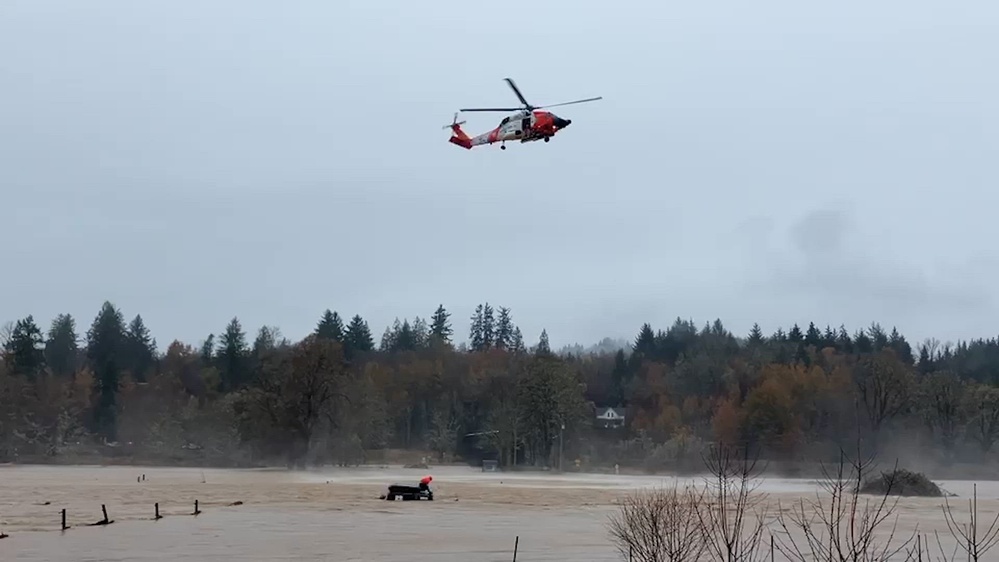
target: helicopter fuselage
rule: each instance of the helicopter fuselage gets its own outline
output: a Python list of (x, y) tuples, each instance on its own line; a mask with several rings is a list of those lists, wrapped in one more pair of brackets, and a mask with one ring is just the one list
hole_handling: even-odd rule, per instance
[(528, 142), (548, 139), (570, 124), (571, 120), (562, 119), (550, 112), (537, 110), (533, 111), (524, 110), (513, 114), (503, 119), (495, 129), (470, 138), (462, 139), (463, 133), (458, 126), (452, 126), (456, 133), (451, 137), (451, 142), (469, 148), (474, 146), (512, 141)]
[(504, 143), (510, 141), (529, 142), (539, 140), (547, 142), (560, 130), (571, 124), (571, 120), (561, 118), (548, 111), (541, 111), (545, 108), (595, 101), (603, 97), (589, 98), (543, 106), (534, 106), (527, 101), (511, 78), (504, 79), (522, 104), (522, 109), (512, 108), (480, 108), (462, 109), (458, 111), (499, 112), (515, 111), (512, 115), (505, 117), (495, 129), (473, 137), (468, 136), (460, 127), (461, 123), (457, 121), (457, 112), (453, 123), (444, 127), (453, 129), (449, 142), (468, 149), (480, 145), (501, 143), (501, 148), (505, 149)]

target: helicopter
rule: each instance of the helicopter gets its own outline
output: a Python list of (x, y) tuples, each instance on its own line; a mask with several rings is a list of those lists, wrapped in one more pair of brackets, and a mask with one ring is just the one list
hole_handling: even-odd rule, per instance
[[(518, 140), (523, 143), (541, 140), (547, 143), (558, 132), (571, 124), (571, 120), (562, 118), (549, 111), (540, 111), (546, 108), (601, 100), (602, 96), (543, 106), (533, 106), (526, 100), (513, 80), (509, 77), (504, 79), (522, 104), (523, 108), (475, 108), (461, 109), (455, 115), (452, 123), (443, 127), (443, 129), (451, 128), (452, 132), (449, 142), (467, 149), (477, 146), (499, 142), (501, 149), (506, 150), (505, 142)], [(496, 128), (474, 137), (468, 136), (460, 127), (466, 121), (457, 121), (459, 112), (512, 112), (517, 112), (504, 118)]]

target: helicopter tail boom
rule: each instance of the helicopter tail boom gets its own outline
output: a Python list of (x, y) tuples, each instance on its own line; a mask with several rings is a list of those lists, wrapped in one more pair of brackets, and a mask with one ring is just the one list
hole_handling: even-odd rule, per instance
[(455, 113), (453, 122), (443, 127), (445, 129), (450, 128), (452, 131), (452, 135), (449, 140), (449, 142), (468, 149), (472, 149), (472, 139), (461, 129), (461, 125), (465, 123), (465, 121), (457, 121), (458, 113)]
[(472, 149), (472, 140), (461, 128), (459, 123), (451, 124), (452, 134), (448, 141), (450, 142), (467, 149)]

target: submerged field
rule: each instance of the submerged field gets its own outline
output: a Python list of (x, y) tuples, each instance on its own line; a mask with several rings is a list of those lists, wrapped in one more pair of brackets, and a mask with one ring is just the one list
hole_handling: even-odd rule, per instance
[[(414, 482), (427, 471), (396, 468), (367, 468), (317, 471), (189, 469), (185, 468), (58, 466), (0, 466), (0, 530), (11, 535), (0, 542), (0, 560), (307, 560), (366, 561), (511, 560), (515, 536), (520, 536), (518, 560), (621, 560), (606, 532), (607, 517), (616, 510), (615, 502), (637, 488), (673, 483), (674, 478), (627, 476), (482, 473), (465, 467), (440, 467), (429, 470), (434, 477), (436, 502), (387, 502), (376, 499), (389, 482)], [(939, 499), (903, 498), (898, 508), (900, 531), (946, 532)], [(759, 489), (773, 506), (816, 497), (817, 483), (802, 479), (766, 478)], [(999, 482), (981, 482), (978, 486), (980, 512), (985, 516), (999, 512)], [(959, 496), (951, 502), (963, 509), (972, 489), (972, 481), (941, 481), (943, 487)], [(85, 526), (101, 519), (101, 503), (116, 523), (101, 527)], [(60, 532), (60, 511), (67, 508), (68, 532)], [(158, 502), (163, 519), (153, 522), (154, 504)], [(203, 513), (192, 517), (195, 499)], [(680, 481), (699, 482), (699, 478), (685, 478)]]

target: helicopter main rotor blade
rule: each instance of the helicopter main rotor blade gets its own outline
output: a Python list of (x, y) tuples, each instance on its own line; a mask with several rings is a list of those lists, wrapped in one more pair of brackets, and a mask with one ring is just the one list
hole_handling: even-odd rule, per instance
[(512, 112), (521, 110), (523, 108), (469, 108), (465, 109), (460, 109), (459, 112)]
[(527, 107), (532, 109), (534, 108), (524, 97), (512, 79), (508, 77), (504, 79), (508, 84), (514, 92), (523, 105)]
[(601, 100), (603, 96), (596, 97), (578, 100), (543, 106), (541, 106), (537, 109), (555, 107), (581, 103), (594, 101)]

